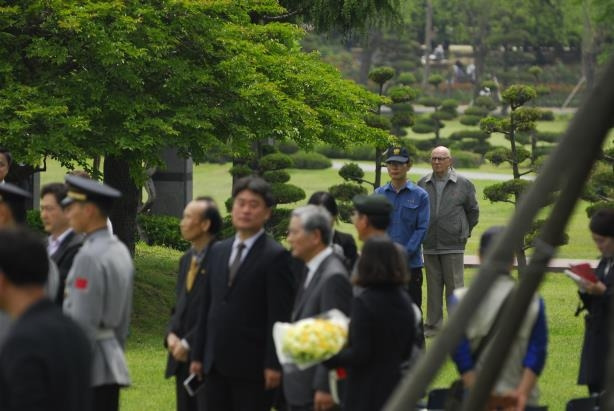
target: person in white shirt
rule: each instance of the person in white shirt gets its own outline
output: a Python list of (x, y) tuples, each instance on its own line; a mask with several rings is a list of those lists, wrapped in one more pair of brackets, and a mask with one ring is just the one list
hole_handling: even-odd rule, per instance
[(49, 234), (47, 248), (48, 254), (58, 267), (60, 282), (57, 294), (53, 300), (60, 306), (63, 304), (65, 282), (76, 255), (83, 243), (83, 235), (75, 233), (70, 227), (68, 217), (65, 210), (61, 204), (67, 193), (67, 186), (63, 183), (51, 183), (44, 186), (41, 191), (41, 199), (40, 204), (41, 218), (45, 231)]

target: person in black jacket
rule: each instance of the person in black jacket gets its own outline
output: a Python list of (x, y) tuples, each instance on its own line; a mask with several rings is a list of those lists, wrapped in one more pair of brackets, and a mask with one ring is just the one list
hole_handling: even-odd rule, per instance
[(45, 297), (44, 288), (47, 277), (49, 261), (42, 239), (25, 228), (5, 228), (0, 231), (0, 308), (8, 313), (14, 320), (0, 356), (0, 410), (88, 411), (91, 405), (90, 375), (91, 345), (78, 325), (62, 314), (61, 310)]
[(338, 206), (334, 198), (330, 193), (323, 191), (319, 191), (313, 193), (309, 199), (308, 204), (323, 206), (331, 215), (333, 218), (333, 233), (331, 237), (331, 245), (333, 246), (333, 250), (343, 258), (346, 267), (349, 272), (352, 270), (358, 257), (357, 246), (355, 240), (351, 234), (344, 233), (334, 229), (334, 223), (339, 219), (339, 211)]
[(402, 375), (401, 366), (409, 357), (414, 344), (416, 321), (411, 299), (403, 287), (408, 277), (406, 264), (392, 241), (382, 237), (373, 237), (365, 242), (358, 265), (358, 274), (355, 283), (365, 288), (363, 292), (353, 298), (349, 336), (349, 344), (338, 354), (324, 363), (329, 367), (347, 367), (348, 378), (344, 409), (355, 411), (376, 411), (382, 408), (400, 380)]
[(199, 197), (188, 203), (184, 210), (180, 226), (182, 237), (191, 243), (191, 248), (180, 258), (176, 289), (176, 303), (172, 311), (164, 342), (165, 346), (169, 352), (165, 376), (169, 378), (175, 375), (176, 385), (176, 406), (178, 411), (194, 411), (198, 409), (197, 400), (203, 402), (202, 389), (196, 397), (189, 396), (183, 384), (185, 380), (189, 375), (189, 352), (194, 343), (198, 317), (203, 297), (199, 291), (203, 284), (206, 272), (204, 267), (207, 259), (208, 252), (222, 228), (222, 219), (216, 204), (210, 197)]
[(48, 253), (50, 257), (56, 264), (59, 272), (59, 285), (57, 293), (54, 299), (57, 305), (61, 307), (64, 299), (65, 285), (66, 279), (74, 261), (75, 256), (83, 244), (83, 235), (77, 233), (70, 227), (68, 217), (61, 203), (67, 195), (68, 187), (63, 183), (51, 183), (44, 186), (41, 190), (40, 200), (41, 219), (45, 231), (49, 234), (47, 248)]
[(264, 232), (264, 224), (270, 216), (274, 202), (270, 185), (259, 177), (246, 177), (237, 181), (233, 189), (232, 222), (237, 235), (213, 245), (207, 258), (202, 307), (194, 347), (191, 351), (190, 372), (205, 376), (205, 406), (200, 409), (225, 411), (270, 410), (269, 395), (266, 391), (277, 388), (281, 380), (281, 368), (275, 350), (272, 333), (273, 324), (278, 321), (289, 322), (294, 296), (294, 282), (290, 267), (290, 255), (282, 246)]
[(590, 394), (599, 394), (605, 389), (605, 359), (612, 344), (608, 341), (611, 323), (610, 314), (610, 303), (614, 289), (614, 209), (603, 209), (598, 211), (592, 216), (589, 226), (594, 241), (601, 254), (601, 258), (595, 272), (599, 280), (595, 283), (586, 283), (584, 292), (579, 293), (584, 306), (588, 311), (585, 320), (585, 329), (578, 384), (588, 386)]

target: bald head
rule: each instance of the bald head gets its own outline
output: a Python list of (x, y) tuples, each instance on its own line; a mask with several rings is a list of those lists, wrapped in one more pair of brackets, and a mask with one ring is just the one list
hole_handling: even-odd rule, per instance
[(436, 176), (440, 178), (444, 177), (447, 173), (452, 163), (450, 150), (444, 146), (438, 146), (432, 150), (431, 155), (431, 163), (433, 172)]

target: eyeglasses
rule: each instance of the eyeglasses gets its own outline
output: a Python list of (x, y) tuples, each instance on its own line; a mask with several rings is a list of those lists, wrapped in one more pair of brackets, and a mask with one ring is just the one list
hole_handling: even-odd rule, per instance
[(445, 160), (451, 158), (449, 157), (432, 157), (431, 160), (433, 162), (438, 162), (436, 161), (443, 162)]

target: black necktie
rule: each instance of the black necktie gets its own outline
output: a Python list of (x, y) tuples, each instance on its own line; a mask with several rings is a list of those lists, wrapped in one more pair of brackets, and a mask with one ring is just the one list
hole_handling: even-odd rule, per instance
[(231, 264), (229, 268), (229, 272), (228, 285), (230, 286), (232, 285), (239, 268), (241, 264), (241, 260), (244, 248), (246, 247), (244, 243), (239, 243), (237, 246), (237, 252), (234, 259)]

